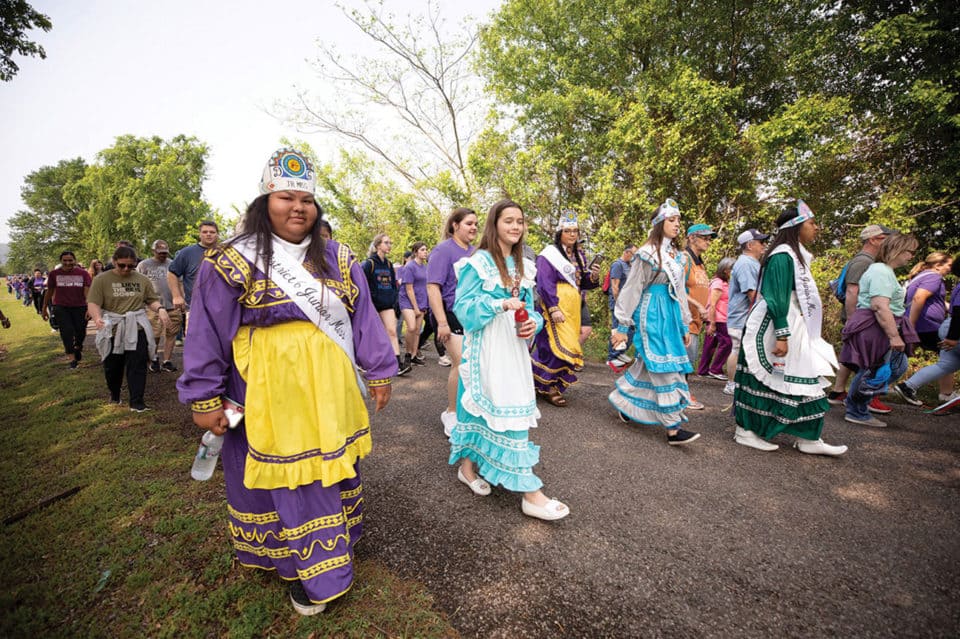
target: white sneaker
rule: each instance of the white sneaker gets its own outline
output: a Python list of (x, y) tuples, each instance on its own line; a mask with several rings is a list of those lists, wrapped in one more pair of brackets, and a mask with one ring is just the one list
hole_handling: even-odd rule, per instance
[(777, 450), (780, 446), (766, 441), (753, 432), (737, 426), (735, 432), (735, 442), (742, 445), (766, 452)]
[(735, 382), (731, 381), (727, 381), (722, 392), (727, 395), (734, 395), (735, 387)]
[(943, 394), (938, 394), (938, 398), (941, 403), (945, 403), (946, 402), (951, 401), (960, 397), (960, 393), (956, 392), (949, 395)]
[(456, 413), (455, 411), (448, 411), (444, 410), (441, 414), (440, 418), (443, 426), (445, 436), (449, 438), (452, 434), (454, 428), (457, 422)]
[(808, 454), (816, 454), (830, 456), (839, 456), (847, 452), (848, 447), (844, 445), (839, 446), (826, 444), (822, 439), (812, 440), (798, 438), (794, 445), (800, 452)]
[(452, 366), (452, 361), (448, 355), (444, 354), (444, 355), (438, 358), (438, 364), (441, 366), (448, 367)]
[(620, 361), (624, 366), (630, 366), (634, 362), (634, 358), (629, 356), (625, 353), (621, 353), (616, 356), (616, 359)]

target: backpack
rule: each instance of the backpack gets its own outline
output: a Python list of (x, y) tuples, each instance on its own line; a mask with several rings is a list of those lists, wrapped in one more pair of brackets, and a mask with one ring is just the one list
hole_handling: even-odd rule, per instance
[(828, 285), (836, 299), (841, 303), (845, 303), (846, 295), (846, 283), (845, 281), (848, 268), (852, 260), (844, 266), (838, 278), (830, 281)]
[(610, 272), (608, 271), (604, 279), (602, 284), (601, 289), (605, 294), (610, 295)]

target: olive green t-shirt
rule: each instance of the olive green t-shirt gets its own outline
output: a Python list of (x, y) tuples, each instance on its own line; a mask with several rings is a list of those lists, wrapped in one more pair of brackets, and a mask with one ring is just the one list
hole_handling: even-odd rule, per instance
[(99, 305), (102, 310), (120, 314), (141, 309), (147, 304), (160, 300), (150, 280), (145, 276), (135, 271), (131, 271), (126, 277), (119, 275), (116, 269), (103, 272), (94, 278), (88, 294), (88, 302)]

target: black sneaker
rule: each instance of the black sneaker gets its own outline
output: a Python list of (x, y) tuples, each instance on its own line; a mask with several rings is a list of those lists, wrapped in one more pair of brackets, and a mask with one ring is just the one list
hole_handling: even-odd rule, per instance
[(151, 361), (148, 367), (149, 372), (155, 373), (159, 373), (161, 370), (160, 361), (158, 357), (157, 359)]
[(326, 603), (315, 603), (310, 600), (303, 587), (301, 581), (299, 579), (289, 582), (289, 593), (291, 601), (296, 612), (304, 616), (311, 616), (321, 612), (326, 608)]
[(421, 366), (425, 366), (425, 358), (419, 351), (417, 354), (411, 357), (411, 363), (415, 365)]
[(162, 371), (175, 372), (179, 369), (169, 360), (167, 360), (162, 363), (161, 367), (160, 367)]
[(143, 403), (136, 404), (132, 404), (129, 409), (133, 412), (140, 413), (146, 412), (152, 410)]
[(829, 405), (840, 406), (844, 405), (845, 400), (847, 396), (847, 391), (830, 391), (827, 396), (828, 401)]
[(402, 358), (398, 355), (398, 363), (399, 369), (397, 375), (402, 376), (410, 372), (412, 368), (411, 363), (411, 359), (409, 355)]
[(922, 406), (923, 402), (919, 400), (916, 394), (916, 391), (911, 388), (904, 382), (900, 382), (893, 387), (893, 390), (908, 403), (915, 406)]
[(688, 444), (694, 441), (700, 437), (699, 433), (690, 432), (683, 429), (678, 429), (676, 433), (672, 435), (668, 435), (668, 445), (679, 446)]
[(69, 363), (69, 368), (72, 369), (76, 369), (78, 366), (79, 362), (75, 359)]

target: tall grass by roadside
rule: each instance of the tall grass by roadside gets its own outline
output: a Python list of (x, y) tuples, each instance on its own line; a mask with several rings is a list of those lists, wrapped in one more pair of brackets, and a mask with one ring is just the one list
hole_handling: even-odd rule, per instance
[[(3, 550), (0, 560), (0, 637), (447, 637), (457, 634), (434, 608), (431, 596), (417, 583), (398, 579), (375, 561), (363, 559), (363, 539), (358, 544), (359, 571), (353, 589), (321, 615), (304, 619), (292, 611), (286, 590), (274, 574), (237, 567), (227, 534), (222, 472), (206, 483), (190, 480), (189, 469), (200, 431), (185, 428), (185, 412), (170, 410), (135, 415), (122, 406), (109, 406), (101, 369), (93, 349), (85, 351), (84, 367), (71, 371), (62, 360), (60, 340), (34, 312), (0, 290), (0, 306), (14, 326), (0, 333), (0, 402), (0, 429), (4, 444), (0, 462), (0, 501), (3, 520), (22, 515), (18, 520), (3, 524)], [(166, 392), (174, 394), (172, 377), (163, 375)], [(41, 501), (63, 496), (40, 508)]]

